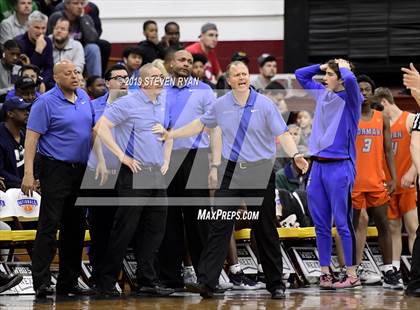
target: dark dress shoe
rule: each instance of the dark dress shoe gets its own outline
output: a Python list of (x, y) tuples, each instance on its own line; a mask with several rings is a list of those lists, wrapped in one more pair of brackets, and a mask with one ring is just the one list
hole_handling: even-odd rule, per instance
[(416, 297), (420, 297), (420, 288), (411, 288), (407, 287), (407, 289), (405, 291), (405, 295), (408, 296)]
[(121, 294), (116, 288), (116, 287), (109, 289), (104, 289), (97, 286), (94, 291), (96, 296), (107, 297), (120, 297), (121, 295)]
[(51, 286), (44, 284), (42, 284), (39, 288), (35, 290), (36, 296), (36, 298), (44, 298), (47, 296), (53, 295), (55, 291), (54, 290)]
[(186, 291), (193, 293), (197, 293), (201, 295), (204, 298), (213, 298), (213, 293), (215, 292), (205, 285), (201, 283), (190, 283), (186, 284)]
[(285, 292), (285, 291), (286, 290), (278, 288), (280, 289), (276, 289), (272, 292), (271, 293), (272, 297), (270, 298), (275, 299), (284, 299), (286, 297)]
[(160, 285), (155, 285), (151, 286), (141, 286), (137, 289), (136, 294), (136, 296), (140, 296), (161, 297), (167, 296), (175, 292), (174, 289), (165, 287)]
[(0, 293), (6, 291), (11, 288), (17, 285), (22, 281), (23, 277), (21, 274), (8, 275), (4, 273), (0, 272)]
[(68, 287), (57, 287), (56, 289), (56, 293), (57, 295), (76, 296), (87, 296), (95, 294), (95, 291), (91, 289), (85, 289), (79, 286), (80, 285), (74, 285), (76, 286)]

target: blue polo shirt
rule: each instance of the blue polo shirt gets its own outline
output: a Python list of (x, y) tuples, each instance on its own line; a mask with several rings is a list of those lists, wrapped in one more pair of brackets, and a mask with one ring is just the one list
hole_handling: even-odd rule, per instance
[[(206, 84), (190, 77), (182, 88), (174, 85), (167, 85), (165, 89), (167, 93), (167, 98), (166, 100), (169, 111), (169, 127), (175, 129), (179, 128), (200, 117), (210, 110), (216, 99), (212, 89)], [(186, 138), (174, 139), (173, 150), (184, 149), (209, 148), (209, 137), (207, 133), (202, 133), (198, 135)]]
[(152, 127), (158, 122), (167, 128), (167, 123), (165, 115), (166, 111), (165, 94), (163, 93), (157, 98), (156, 102), (152, 102), (141, 89), (140, 89), (128, 95), (120, 98), (113, 103), (109, 108), (105, 109), (103, 116), (112, 122), (115, 126), (114, 134), (117, 143), (122, 150), (129, 156), (137, 160), (141, 163), (146, 166), (156, 165), (160, 166), (163, 164), (164, 152), (163, 142), (158, 140), (160, 135), (152, 133)]
[[(232, 150), (239, 145), (240, 149), (236, 150), (239, 155), (236, 161), (243, 162), (254, 162), (260, 160), (274, 158), (276, 152), (275, 137), (282, 134), (288, 130), (286, 124), (272, 101), (267, 97), (258, 93), (251, 88), (249, 97), (245, 106), (240, 106), (234, 97), (232, 91), (217, 99), (216, 102), (208, 112), (200, 118), (201, 122), (206, 126), (210, 128), (218, 126), (222, 129), (222, 155), (224, 159), (232, 159)], [(249, 121), (244, 136), (238, 135), (238, 131), (245, 109), (249, 109)]]
[[(95, 116), (95, 124), (103, 114), (105, 109), (106, 109), (112, 105), (107, 103), (109, 95), (108, 91), (106, 94), (93, 100), (92, 101), (92, 105), (94, 110)], [(119, 169), (120, 163), (117, 157), (104, 145), (102, 145), (103, 155), (106, 163), (107, 169)], [(97, 159), (95, 154), (96, 153), (92, 151), (89, 158), (88, 165), (92, 169), (96, 169), (97, 163)], [(114, 130), (111, 131), (114, 132)]]
[(38, 150), (40, 154), (54, 159), (71, 163), (87, 163), (91, 147), (92, 129), (94, 122), (94, 112), (89, 97), (85, 91), (79, 88), (75, 89), (77, 98), (74, 104), (67, 100), (59, 87), (56, 84), (51, 90), (38, 97), (32, 106), (29, 117), (27, 127), (31, 130), (41, 134), (38, 145)]

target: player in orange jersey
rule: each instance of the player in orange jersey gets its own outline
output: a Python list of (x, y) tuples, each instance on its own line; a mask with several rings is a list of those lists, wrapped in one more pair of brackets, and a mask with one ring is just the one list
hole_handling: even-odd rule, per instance
[[(384, 106), (384, 113), (390, 120), (392, 145), (395, 158), (395, 162), (397, 175), (397, 184), (396, 191), (391, 195), (391, 199), (388, 214), (392, 238), (393, 258), (393, 264), (399, 272), (400, 266), (400, 261), (402, 248), (401, 227), (403, 218), (406, 231), (408, 232), (409, 249), (411, 254), (412, 251), (418, 225), (418, 221), (416, 205), (416, 197), (417, 195), (415, 185), (417, 173), (416, 168), (411, 159), (410, 148), (411, 133), (415, 116), (414, 114), (399, 109), (394, 100), (390, 90), (382, 87), (375, 90), (375, 94), (372, 100), (379, 102)], [(388, 181), (390, 178), (389, 171), (386, 170)]]
[[(392, 265), (392, 241), (387, 214), (388, 210), (389, 194), (395, 191), (396, 185), (396, 172), (392, 148), (389, 118), (385, 116), (379, 111), (372, 109), (371, 105), (372, 103), (368, 98), (373, 95), (373, 81), (368, 77), (363, 75), (358, 77), (358, 81), (361, 92), (365, 98), (362, 108), (362, 116), (359, 122), (359, 127), (356, 142), (356, 178), (353, 190), (352, 197), (354, 212), (354, 226), (356, 230), (356, 260), (360, 264), (362, 259), (363, 251), (366, 241), (366, 226), (358, 227), (360, 214), (362, 209), (366, 209), (369, 216), (373, 217), (378, 231), (378, 237), (379, 245), (381, 249), (384, 263), (381, 267), (384, 277), (383, 286), (387, 288), (403, 288)], [(392, 178), (389, 182), (386, 182), (384, 167), (384, 155), (385, 154), (386, 162), (391, 174)], [(380, 105), (376, 105), (376, 109), (384, 108)]]

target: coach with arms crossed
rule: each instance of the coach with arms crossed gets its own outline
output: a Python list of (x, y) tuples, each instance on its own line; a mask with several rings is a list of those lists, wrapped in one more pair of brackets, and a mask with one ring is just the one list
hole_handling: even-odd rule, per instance
[(25, 169), (21, 189), (27, 195), (31, 195), (35, 188), (33, 172), (33, 165), (37, 144), (40, 155), (40, 179), (42, 196), (37, 233), (34, 246), (32, 261), (32, 273), (34, 289), (37, 297), (44, 297), (54, 292), (50, 286), (51, 274), (49, 269), (56, 251), (56, 236), (57, 230), (60, 224), (59, 249), (59, 274), (56, 287), (56, 293), (60, 295), (83, 295), (90, 293), (77, 285), (81, 266), (81, 260), (85, 230), (85, 210), (75, 205), (91, 148), (92, 134), (92, 128), (94, 121), (93, 110), (88, 95), (78, 87), (77, 70), (73, 63), (67, 60), (63, 60), (54, 66), (54, 79), (56, 83), (55, 87), (38, 98), (31, 110), (28, 121), (25, 145)]
[[(288, 155), (293, 157), (298, 167), (305, 172), (308, 168), (308, 163), (304, 160), (303, 155), (298, 153), (297, 148), (280, 114), (270, 99), (256, 92), (250, 88), (250, 78), (248, 68), (243, 62), (235, 61), (230, 64), (227, 69), (227, 80), (233, 91), (219, 98), (206, 114), (183, 127), (169, 132), (159, 125), (154, 125), (153, 130), (157, 133), (163, 133), (162, 139), (180, 138), (195, 135), (203, 130), (205, 126), (211, 128), (219, 126), (222, 132), (222, 165), (225, 171), (220, 190), (216, 190), (216, 197), (263, 197), (262, 205), (259, 206), (259, 219), (252, 224), (256, 239), (261, 261), (267, 281), (267, 288), (274, 299), (280, 299), (285, 297), (284, 292), (285, 288), (282, 279), (282, 260), (279, 237), (277, 233), (274, 202), (275, 198), (275, 192), (273, 166), (276, 149), (275, 140), (278, 135), (282, 145)], [(227, 254), (228, 247), (234, 224), (234, 220), (216, 220), (209, 223), (209, 234), (200, 259), (198, 270), (198, 284), (186, 285), (189, 291), (199, 293), (206, 298), (212, 297), (215, 288)], [(232, 205), (220, 207), (227, 211), (234, 211), (238, 209), (238, 205)]]

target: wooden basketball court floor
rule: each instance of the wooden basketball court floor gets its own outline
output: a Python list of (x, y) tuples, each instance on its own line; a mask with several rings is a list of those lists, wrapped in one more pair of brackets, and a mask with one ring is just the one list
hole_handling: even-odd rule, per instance
[(399, 309), (420, 309), (420, 298), (408, 297), (401, 291), (384, 290), (382, 287), (364, 287), (360, 289), (337, 291), (321, 291), (316, 287), (312, 287), (300, 289), (288, 289), (286, 299), (282, 300), (272, 300), (266, 290), (250, 291), (229, 291), (212, 299), (202, 299), (199, 295), (186, 293), (179, 293), (167, 298), (141, 298), (129, 296), (118, 298), (112, 298), (82, 297), (78, 298), (68, 297), (53, 297), (37, 300), (33, 295), (21, 296), (0, 296), (0, 309), (66, 309), (83, 309), (112, 310), (116, 309), (173, 310), (256, 310), (289, 309), (310, 310), (315, 309), (330, 310), (341, 309), (345, 310), (350, 309), (392, 310)]

